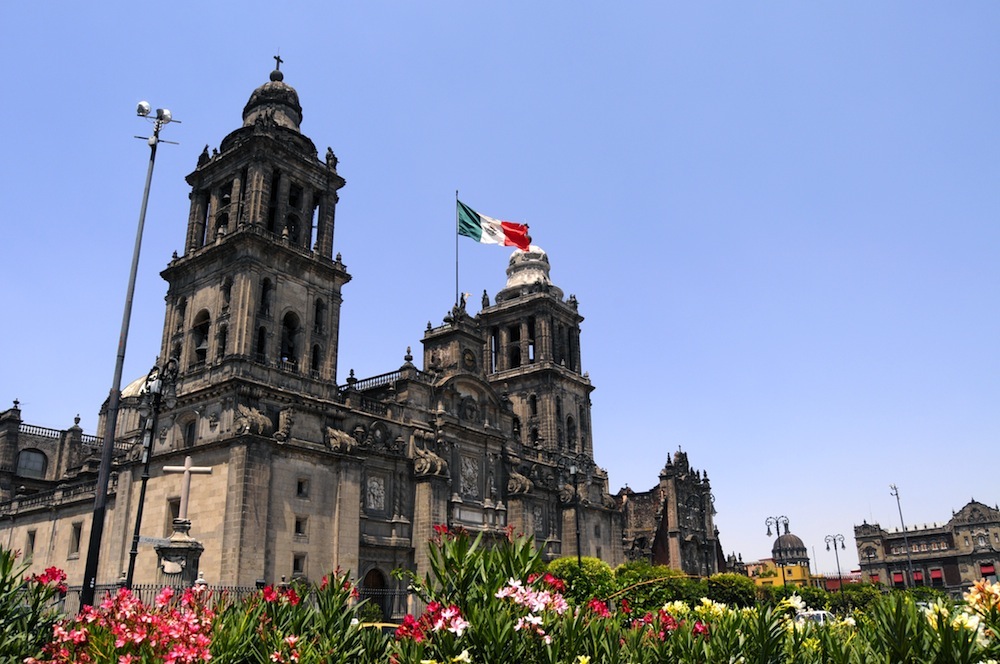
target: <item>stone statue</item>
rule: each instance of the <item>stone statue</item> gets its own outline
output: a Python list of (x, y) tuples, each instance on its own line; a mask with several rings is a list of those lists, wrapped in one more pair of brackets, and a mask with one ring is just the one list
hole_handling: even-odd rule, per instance
[(346, 432), (335, 429), (331, 427), (327, 427), (326, 432), (327, 445), (330, 449), (337, 452), (350, 453), (358, 447), (359, 443), (355, 438)]
[(237, 414), (234, 420), (233, 427), (237, 434), (249, 433), (263, 435), (269, 435), (274, 427), (271, 420), (256, 409), (248, 406), (241, 405), (237, 407)]
[(527, 477), (513, 469), (511, 469), (508, 481), (507, 488), (508, 494), (513, 495), (517, 495), (529, 493), (533, 489), (534, 483)]
[(414, 469), (417, 475), (443, 475), (447, 470), (447, 463), (437, 454), (429, 450), (418, 447), (415, 447), (415, 452)]

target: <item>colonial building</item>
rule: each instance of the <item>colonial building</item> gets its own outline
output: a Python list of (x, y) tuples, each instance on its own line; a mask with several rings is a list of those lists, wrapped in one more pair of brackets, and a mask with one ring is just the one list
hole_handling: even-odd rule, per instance
[(959, 596), (981, 578), (997, 581), (997, 565), (1000, 561), (1000, 509), (972, 500), (945, 523), (914, 528), (887, 530), (876, 524), (863, 523), (854, 529), (862, 573), (866, 580), (894, 587), (931, 586)]
[[(242, 586), (294, 577), (315, 578), (336, 567), (350, 569), (369, 588), (390, 588), (393, 568), (427, 569), (427, 542), (441, 523), (500, 538), (509, 529), (532, 534), (549, 558), (580, 553), (617, 564), (623, 561), (623, 505), (609, 494), (607, 473), (595, 463), (591, 424), (591, 381), (582, 368), (579, 303), (551, 281), (549, 257), (538, 247), (511, 255), (505, 286), (473, 316), (462, 300), (439, 325), (424, 330), (421, 369), (408, 349), (399, 366), (378, 376), (338, 380), (338, 341), (342, 290), (351, 278), (339, 253), (334, 253), (335, 210), (344, 181), (329, 147), (321, 158), (313, 142), (299, 130), (303, 115), (296, 92), (276, 70), (245, 104), (242, 124), (210, 153), (207, 146), (187, 180), (191, 189), (183, 255), (175, 255), (161, 274), (168, 284), (161, 356), (177, 360), (176, 403), (165, 405), (156, 423), (135, 580), (154, 581), (168, 569), (152, 547), (177, 531), (182, 481), (163, 467), (183, 465), (186, 456), (210, 472), (190, 479), (189, 533), (205, 547), (198, 568), (210, 582)], [(26, 424), (17, 402), (0, 415), (0, 544), (25, 551), (39, 569), (53, 564), (67, 569), (71, 581), (81, 580), (94, 496), (98, 442), (75, 425), (62, 432)], [(126, 567), (140, 487), (142, 434), (151, 421), (142, 410), (144, 376), (123, 389), (117, 427), (114, 471), (97, 582), (113, 583)], [(660, 559), (694, 573), (709, 573), (718, 569), (707, 478), (689, 475), (685, 456), (680, 471), (657, 491), (669, 506)]]
[[(822, 587), (825, 580), (823, 576), (813, 575), (811, 571), (807, 548), (801, 538), (790, 532), (787, 520), (777, 523), (778, 532), (772, 548), (772, 556), (746, 565), (748, 573), (758, 586), (807, 586)], [(783, 525), (784, 532), (780, 532)]]
[(618, 492), (616, 499), (621, 509), (624, 522), (624, 544), (626, 557), (632, 560), (645, 559), (656, 565), (666, 565), (694, 575), (706, 576), (726, 570), (713, 519), (715, 512), (710, 484), (706, 473), (690, 468), (687, 453), (678, 450), (660, 472), (659, 484), (649, 491), (638, 493), (627, 487)]

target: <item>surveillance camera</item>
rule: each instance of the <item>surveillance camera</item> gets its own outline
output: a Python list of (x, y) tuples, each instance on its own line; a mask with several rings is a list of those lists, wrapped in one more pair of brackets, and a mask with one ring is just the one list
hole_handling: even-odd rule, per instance
[(149, 103), (145, 101), (140, 101), (137, 106), (136, 112), (138, 116), (144, 117), (148, 116), (151, 111), (151, 107)]

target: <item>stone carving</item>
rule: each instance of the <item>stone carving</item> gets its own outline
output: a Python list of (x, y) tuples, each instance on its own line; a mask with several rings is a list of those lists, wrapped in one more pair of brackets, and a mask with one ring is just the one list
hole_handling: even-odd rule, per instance
[(367, 482), (366, 501), (367, 501), (366, 508), (373, 511), (384, 511), (385, 507), (385, 481), (383, 477), (369, 477)]
[(509, 495), (517, 495), (529, 493), (533, 489), (534, 483), (527, 477), (512, 469), (508, 480), (507, 489)]
[(468, 457), (462, 457), (461, 470), (461, 495), (475, 499), (480, 497), (479, 478), (479, 468), (476, 459)]
[(279, 416), (278, 430), (275, 432), (274, 437), (278, 442), (284, 442), (288, 440), (292, 426), (294, 422), (294, 412), (292, 408), (287, 408), (280, 411)]
[(335, 429), (329, 426), (326, 430), (326, 442), (328, 447), (332, 450), (337, 452), (348, 453), (353, 452), (358, 446), (358, 441), (352, 436), (346, 432)]
[(576, 494), (574, 487), (570, 484), (563, 484), (559, 490), (559, 499), (561, 503), (568, 504), (572, 502)]
[(536, 539), (543, 539), (545, 535), (545, 526), (543, 509), (541, 505), (535, 505), (532, 510), (533, 524), (533, 529)]
[(442, 458), (432, 451), (419, 447), (415, 447), (415, 452), (414, 469), (417, 475), (442, 475), (446, 472), (448, 467), (446, 462)]
[(233, 426), (236, 433), (241, 434), (247, 433), (263, 435), (268, 435), (272, 432), (273, 425), (270, 419), (255, 408), (241, 405), (237, 407), (237, 414), (234, 420)]
[(461, 419), (473, 422), (477, 422), (480, 420), (479, 405), (473, 397), (466, 397), (462, 399), (459, 410), (459, 414)]

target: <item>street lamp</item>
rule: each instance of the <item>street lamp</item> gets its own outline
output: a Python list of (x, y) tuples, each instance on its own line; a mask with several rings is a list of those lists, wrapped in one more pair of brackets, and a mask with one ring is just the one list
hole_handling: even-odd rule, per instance
[(171, 122), (177, 122), (168, 109), (156, 109), (154, 117), (150, 117), (152, 110), (148, 102), (142, 101), (137, 105), (136, 114), (153, 122), (154, 131), (151, 137), (136, 137), (146, 140), (151, 150), (140, 211), (128, 285), (126, 295), (112, 387), (109, 394), (98, 476), (95, 491), (95, 497), (81, 597), (81, 606), (94, 604), (97, 572), (106, 511), (107, 493), (113, 456), (116, 422), (121, 393), (121, 383), (129, 326), (146, 211), (158, 143), (162, 142), (158, 135), (162, 127)]
[(890, 484), (891, 493), (889, 494), (896, 498), (904, 540), (904, 545), (906, 552), (908, 567), (908, 578), (905, 585), (908, 587), (911, 585), (913, 577), (913, 570), (911, 553), (908, 541), (907, 533), (902, 513), (898, 487), (894, 484)]
[[(784, 525), (784, 534), (789, 534), (789, 519), (785, 516), (773, 516), (767, 518), (765, 522), (767, 527), (767, 536), (772, 536), (772, 525), (780, 540), (781, 533), (780, 525)], [(787, 586), (784, 563), (784, 553), (780, 543), (777, 549), (778, 553), (776, 557), (776, 561), (781, 571), (783, 587)]]
[(585, 455), (581, 454), (574, 457), (564, 457), (559, 459), (558, 466), (567, 471), (572, 479), (573, 488), (574, 510), (576, 541), (576, 545), (578, 568), (582, 568), (582, 555), (581, 551), (582, 547), (581, 538), (580, 513), (579, 476), (581, 472), (587, 472), (582, 468), (589, 465), (589, 460)]
[(843, 581), (839, 559), (839, 553), (837, 549), (837, 544), (840, 543), (840, 549), (842, 550), (846, 548), (844, 543), (845, 539), (842, 534), (838, 534), (834, 535), (827, 535), (825, 538), (827, 552), (831, 550), (831, 542), (833, 545), (833, 550), (835, 554), (838, 576), (838, 583), (840, 592), (843, 593)]
[(162, 401), (169, 411), (176, 403), (175, 387), (178, 370), (176, 358), (170, 358), (162, 369), (158, 364), (152, 368), (147, 377), (142, 395), (139, 413), (146, 420), (143, 436), (143, 468), (131, 550), (125, 583), (125, 588), (132, 589), (134, 572), (140, 538), (140, 529), (149, 474), (151, 453)]

